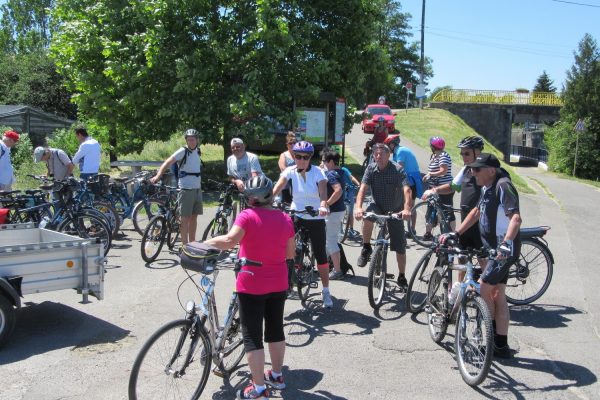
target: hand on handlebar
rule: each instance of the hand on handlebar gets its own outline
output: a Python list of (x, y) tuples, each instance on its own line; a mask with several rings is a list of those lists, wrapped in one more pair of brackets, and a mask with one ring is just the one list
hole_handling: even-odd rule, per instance
[(499, 246), (498, 245), (496, 259), (498, 260), (502, 260), (506, 259), (512, 255), (513, 251), (513, 247), (512, 242), (503, 241)]
[(457, 241), (459, 237), (459, 235), (455, 232), (451, 232), (449, 233), (445, 233), (440, 235), (438, 241), (439, 239), (439, 243), (444, 244), (449, 240), (452, 241)]
[(160, 176), (158, 174), (148, 180), (153, 184), (156, 184), (160, 178)]
[(410, 210), (402, 210), (402, 211), (396, 214), (399, 218), (405, 221), (408, 221), (410, 218), (412, 214)]

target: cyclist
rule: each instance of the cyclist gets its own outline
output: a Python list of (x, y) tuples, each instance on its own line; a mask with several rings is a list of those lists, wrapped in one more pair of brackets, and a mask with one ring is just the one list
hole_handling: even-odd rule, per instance
[(260, 163), (258, 157), (254, 154), (246, 151), (244, 141), (240, 138), (233, 138), (230, 143), (232, 152), (232, 155), (227, 158), (227, 174), (231, 182), (235, 184), (241, 194), (245, 188), (244, 183), (251, 178), (262, 174)]
[[(287, 167), (295, 165), (295, 162), (292, 148), (297, 141), (295, 132), (289, 131), (286, 135), (286, 143), (287, 149), (285, 152), (281, 153), (278, 161), (278, 165), (281, 173)], [(282, 190), (281, 197), (282, 202), (288, 204), (292, 202), (291, 195), (291, 189), (288, 182), (288, 186)]]
[(88, 131), (84, 128), (76, 128), (75, 133), (76, 137), (80, 144), (79, 148), (68, 167), (68, 171), (69, 175), (72, 174), (75, 164), (79, 164), (80, 176), (81, 179), (86, 180), (98, 174), (101, 160), (101, 147), (98, 141), (89, 136)]
[[(294, 228), (290, 216), (271, 208), (273, 196), (273, 182), (267, 177), (263, 175), (251, 178), (246, 184), (244, 194), (250, 207), (243, 210), (237, 217), (230, 231), (225, 235), (210, 239), (205, 242), (222, 250), (228, 250), (240, 243), (239, 256), (262, 262), (261, 267), (244, 266), (236, 278), (236, 290), (238, 297), (241, 323), (247, 360), (252, 374), (252, 381), (242, 390), (237, 393), (237, 399), (264, 399), (269, 397), (268, 385), (280, 390), (285, 388), (282, 372), (285, 350), (285, 340), (283, 322), (284, 308), (288, 285), (288, 271), (287, 264), (293, 263), (295, 253)], [(265, 356), (263, 341), (263, 320), (264, 322), (264, 340), (268, 345), (272, 368), (264, 372)]]
[(393, 155), (392, 160), (401, 165), (403, 168), (411, 185), (413, 200), (417, 197), (421, 197), (423, 191), (421, 174), (419, 168), (418, 162), (415, 155), (408, 147), (400, 145), (400, 134), (394, 134), (389, 136), (384, 140), (384, 144), (388, 145)]
[[(482, 138), (478, 136), (469, 136), (462, 139), (457, 146), (460, 150), (461, 156), (465, 165), (456, 176), (451, 183), (446, 183), (428, 190), (421, 196), (425, 201), (432, 193), (443, 194), (450, 194), (454, 191), (461, 193), (460, 207), (461, 209), (461, 221), (463, 221), (472, 209), (476, 207), (481, 193), (481, 188), (477, 183), (471, 169), (467, 165), (474, 162), (476, 158), (480, 155), (484, 147), (484, 142)], [(478, 227), (474, 225), (460, 236), (460, 243), (463, 248), (481, 248), (482, 245)]]
[(157, 173), (150, 181), (154, 184), (159, 181), (161, 177), (172, 165), (177, 163), (178, 167), (177, 172), (178, 186), (181, 190), (178, 195), (179, 213), (181, 217), (180, 230), (182, 245), (195, 240), (197, 227), (197, 217), (203, 213), (203, 200), (201, 186), (201, 156), (199, 145), (199, 134), (197, 130), (193, 129), (187, 129), (184, 133), (184, 138), (186, 142), (186, 146), (179, 149), (163, 162)]
[(321, 159), (327, 179), (327, 192), (328, 196), (327, 203), (330, 212), (326, 219), (326, 247), (327, 253), (331, 259), (334, 268), (329, 275), (329, 279), (334, 280), (343, 279), (344, 275), (341, 268), (340, 248), (338, 244), (338, 239), (341, 225), (345, 214), (344, 193), (344, 189), (342, 185), (343, 178), (342, 177), (343, 173), (339, 166), (340, 155), (335, 150), (329, 149), (324, 149), (321, 154)]
[(11, 160), (11, 149), (15, 146), (19, 139), (19, 134), (11, 129), (4, 132), (2, 140), (0, 142), (0, 191), (10, 191), (14, 182), (15, 182), (14, 172)]
[(329, 286), (329, 267), (326, 250), (326, 231), (325, 218), (329, 212), (327, 201), (327, 179), (322, 169), (310, 164), (310, 160), (314, 153), (314, 147), (310, 142), (300, 141), (293, 146), (294, 157), (297, 165), (286, 168), (282, 173), (274, 189), (274, 196), (277, 196), (286, 185), (289, 180), (292, 184), (292, 199), (291, 208), (295, 210), (304, 210), (308, 205), (319, 211), (317, 216), (313, 217), (305, 214), (298, 216), (298, 224), (306, 229), (309, 233), (312, 249), (316, 259), (317, 267), (323, 287), (322, 294), (323, 306), (327, 308), (333, 307)]
[[(356, 201), (354, 215), (357, 220), (361, 220), (365, 211), (379, 214), (392, 212), (400, 214), (402, 220), (390, 219), (388, 225), (390, 236), (390, 250), (396, 253), (396, 257), (399, 273), (397, 282), (400, 287), (407, 287), (407, 281), (405, 276), (406, 260), (406, 242), (403, 221), (410, 217), (413, 204), (410, 184), (404, 171), (400, 165), (390, 160), (390, 150), (387, 145), (379, 143), (373, 146), (374, 163), (370, 164), (365, 171)], [(373, 227), (373, 222), (365, 219), (363, 223), (363, 247), (357, 263), (360, 268), (365, 266), (372, 252), (371, 243), (370, 244)], [(371, 188), (373, 201), (364, 211), (362, 207), (365, 194)]]
[(46, 164), (48, 176), (54, 177), (55, 180), (63, 180), (70, 175), (69, 172), (69, 165), (72, 164), (71, 160), (65, 151), (58, 149), (39, 146), (34, 151), (34, 162), (39, 162), (44, 161)]
[[(378, 122), (377, 126), (374, 128), (373, 137), (366, 143), (364, 151), (364, 156), (368, 156), (371, 151), (374, 144), (379, 143), (383, 143), (387, 137), (389, 133), (388, 129), (385, 125), (385, 119), (383, 116), (379, 116), (377, 120)], [(371, 154), (371, 159), (369, 163), (373, 162)]]
[[(429, 190), (438, 186), (452, 182), (452, 176), (451, 172), (452, 166), (452, 161), (450, 155), (444, 151), (445, 147), (445, 142), (443, 138), (436, 136), (430, 138), (430, 145), (431, 151), (430, 162), (428, 168), (428, 172), (423, 178), (423, 182), (427, 183)], [(432, 240), (433, 237), (431, 233), (432, 227), (430, 220), (430, 215), (436, 211), (432, 208), (428, 207), (426, 219), (426, 232), (422, 240)], [(439, 198), (441, 203), (451, 208), (453, 207), (453, 199), (454, 191), (449, 194), (440, 194)], [(455, 216), (450, 208), (447, 212), (446, 217), (449, 221), (453, 230), (455, 227)]]
[(477, 183), (481, 188), (481, 195), (477, 206), (471, 210), (455, 233), (445, 234), (440, 237), (441, 244), (449, 238), (462, 235), (473, 225), (478, 222), (482, 244), (489, 248), (497, 249), (498, 255), (495, 260), (482, 264), (481, 288), (480, 292), (488, 307), (493, 318), (494, 336), (494, 356), (501, 358), (510, 358), (512, 354), (507, 342), (507, 337), (510, 315), (505, 293), (507, 279), (510, 266), (517, 260), (520, 253), (520, 244), (519, 231), (521, 223), (518, 194), (509, 177), (500, 167), (500, 162), (493, 154), (481, 153), (474, 162), (468, 164), (472, 171)]

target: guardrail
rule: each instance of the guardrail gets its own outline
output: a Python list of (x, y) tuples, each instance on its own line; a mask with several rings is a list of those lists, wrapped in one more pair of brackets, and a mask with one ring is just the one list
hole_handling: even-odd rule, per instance
[(558, 94), (550, 92), (543, 92), (523, 93), (515, 91), (485, 90), (453, 89), (444, 89), (437, 93), (433, 98), (433, 102), (466, 103), (491, 104), (506, 104), (525, 105), (548, 106), (563, 106), (562, 100)]
[(522, 157), (547, 163), (548, 153), (546, 149), (540, 148), (530, 147), (515, 145), (511, 145), (511, 155), (516, 155)]

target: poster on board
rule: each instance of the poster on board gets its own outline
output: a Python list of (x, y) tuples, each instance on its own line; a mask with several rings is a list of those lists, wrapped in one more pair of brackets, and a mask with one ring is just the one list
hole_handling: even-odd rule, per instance
[(299, 116), (299, 122), (297, 132), (302, 136), (303, 140), (306, 140), (314, 144), (323, 144), (325, 141), (325, 124), (326, 110), (322, 109), (298, 109)]
[(339, 98), (336, 100), (335, 119), (335, 144), (342, 144), (344, 140), (344, 127), (345, 121), (346, 103), (344, 98)]

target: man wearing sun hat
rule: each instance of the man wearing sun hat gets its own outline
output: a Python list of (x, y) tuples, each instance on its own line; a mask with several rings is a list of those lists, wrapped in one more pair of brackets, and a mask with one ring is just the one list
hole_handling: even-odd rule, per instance
[(2, 140), (0, 142), (0, 191), (7, 191), (12, 190), (12, 185), (15, 181), (14, 173), (11, 158), (11, 148), (15, 146), (19, 139), (19, 134), (11, 129), (4, 132)]
[(507, 172), (501, 168), (500, 162), (493, 154), (481, 153), (472, 163), (468, 164), (476, 180), (477, 185), (481, 186), (481, 195), (477, 206), (466, 217), (455, 233), (445, 234), (440, 237), (440, 242), (444, 243), (449, 238), (456, 234), (460, 235), (467, 231), (469, 227), (478, 222), (482, 242), (486, 247), (497, 250), (497, 256), (495, 260), (488, 260), (482, 266), (483, 272), (481, 278), (481, 295), (488, 307), (493, 318), (494, 332), (494, 356), (501, 358), (510, 358), (512, 353), (507, 341), (507, 335), (509, 324), (509, 309), (505, 294), (506, 285), (510, 266), (518, 259), (520, 252), (520, 244), (519, 231), (522, 220), (520, 215), (518, 193), (513, 185)]

